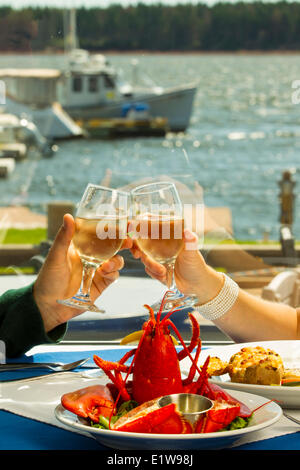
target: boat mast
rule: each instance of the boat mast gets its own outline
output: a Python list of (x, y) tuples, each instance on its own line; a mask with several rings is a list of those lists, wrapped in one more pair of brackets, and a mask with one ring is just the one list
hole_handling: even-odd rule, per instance
[(77, 9), (74, 8), (70, 9), (65, 9), (64, 12), (64, 42), (65, 52), (68, 56), (73, 51), (78, 48), (77, 28), (76, 15), (76, 10)]

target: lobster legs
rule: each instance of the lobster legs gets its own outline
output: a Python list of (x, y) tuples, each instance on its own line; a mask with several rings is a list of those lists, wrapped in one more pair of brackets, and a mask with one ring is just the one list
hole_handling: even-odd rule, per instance
[(128, 375), (130, 372), (131, 367), (124, 364), (129, 358), (135, 354), (136, 348), (128, 352), (117, 362), (115, 362), (104, 360), (96, 355), (93, 356), (94, 361), (105, 373), (115, 386), (116, 386), (120, 393), (120, 395), (125, 402), (131, 399), (131, 397), (126, 388), (126, 380), (123, 379), (121, 373), (125, 373)]

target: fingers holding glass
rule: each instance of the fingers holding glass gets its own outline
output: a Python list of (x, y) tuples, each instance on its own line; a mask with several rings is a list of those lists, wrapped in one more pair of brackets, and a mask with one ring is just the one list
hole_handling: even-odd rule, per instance
[(85, 191), (78, 208), (75, 220), (75, 231), (72, 242), (75, 248), (80, 257), (82, 264), (82, 276), (81, 285), (78, 292), (71, 298), (62, 300), (58, 300), (58, 302), (65, 305), (83, 310), (102, 312), (93, 302), (91, 298), (91, 286), (97, 269), (106, 261), (113, 257), (121, 248), (127, 236), (128, 213), (128, 194), (120, 191), (95, 185), (89, 184)]

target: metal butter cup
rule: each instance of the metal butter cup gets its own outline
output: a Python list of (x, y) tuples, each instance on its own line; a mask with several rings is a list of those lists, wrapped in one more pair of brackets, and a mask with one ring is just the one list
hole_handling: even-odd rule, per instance
[(213, 407), (213, 402), (209, 399), (203, 396), (194, 394), (186, 393), (181, 393), (177, 394), (168, 395), (164, 396), (158, 400), (158, 405), (161, 407), (174, 403), (176, 406), (179, 413), (192, 424), (193, 424), (198, 420), (200, 415), (208, 411)]

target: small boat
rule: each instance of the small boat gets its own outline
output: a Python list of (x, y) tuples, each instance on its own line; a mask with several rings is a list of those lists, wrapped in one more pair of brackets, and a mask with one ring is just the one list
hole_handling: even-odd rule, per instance
[(14, 158), (16, 161), (21, 160), (27, 157), (29, 151), (33, 148), (39, 151), (42, 156), (47, 157), (51, 156), (55, 150), (55, 146), (43, 136), (33, 122), (24, 117), (21, 118), (15, 115), (11, 114), (0, 113), (0, 156), (6, 158)]
[(4, 114), (0, 114), (0, 155), (1, 159), (13, 159), (16, 161), (23, 160), (27, 155), (27, 147), (25, 143), (19, 141), (18, 132), (20, 128), (20, 124), (19, 120), (16, 116), (12, 115)]
[(0, 158), (0, 178), (5, 178), (7, 177), (14, 171), (15, 167), (15, 159), (13, 158)]

